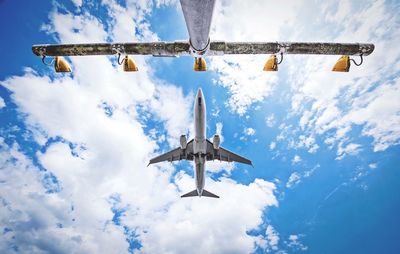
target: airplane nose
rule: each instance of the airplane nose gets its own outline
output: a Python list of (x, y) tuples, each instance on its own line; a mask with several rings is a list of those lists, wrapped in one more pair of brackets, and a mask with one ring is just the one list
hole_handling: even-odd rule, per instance
[(202, 105), (202, 101), (203, 95), (201, 88), (199, 88), (196, 96), (197, 100), (197, 103), (199, 106)]
[(203, 97), (202, 89), (200, 88), (199, 88), (197, 93), (197, 97)]

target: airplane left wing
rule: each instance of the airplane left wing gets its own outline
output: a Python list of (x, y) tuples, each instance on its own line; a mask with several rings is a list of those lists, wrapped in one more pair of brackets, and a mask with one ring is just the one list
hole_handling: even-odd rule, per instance
[(213, 144), (211, 141), (207, 140), (207, 155), (206, 157), (207, 161), (213, 160), (217, 160), (229, 162), (237, 162), (245, 164), (252, 165), (252, 164), (251, 160), (247, 159), (228, 150), (222, 147), (217, 148), (219, 149), (214, 149)]
[(183, 160), (183, 159), (188, 160), (193, 160), (193, 154), (192, 156), (193, 150), (193, 140), (191, 140), (187, 145), (186, 149), (182, 149), (179, 147), (163, 154), (156, 157), (150, 160), (148, 165), (164, 161), (170, 161), (168, 162)]

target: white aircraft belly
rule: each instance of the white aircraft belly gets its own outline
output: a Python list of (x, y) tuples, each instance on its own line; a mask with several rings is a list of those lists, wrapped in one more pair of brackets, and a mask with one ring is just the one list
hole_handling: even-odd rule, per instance
[(206, 148), (207, 144), (205, 139), (201, 140), (198, 140), (194, 139), (193, 146), (193, 150), (194, 154), (199, 154), (197, 153), (205, 154), (206, 152)]

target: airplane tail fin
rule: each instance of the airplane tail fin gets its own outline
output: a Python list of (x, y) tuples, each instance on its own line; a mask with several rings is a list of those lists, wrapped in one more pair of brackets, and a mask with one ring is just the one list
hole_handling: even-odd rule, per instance
[[(220, 197), (208, 191), (203, 189), (202, 196), (207, 197), (218, 198)], [(188, 197), (199, 196), (197, 190), (194, 190), (181, 196), (181, 198)]]

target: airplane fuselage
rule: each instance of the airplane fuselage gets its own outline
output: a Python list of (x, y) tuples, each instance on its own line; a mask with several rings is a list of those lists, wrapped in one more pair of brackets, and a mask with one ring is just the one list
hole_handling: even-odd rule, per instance
[(199, 196), (201, 196), (204, 188), (205, 180), (205, 159), (207, 143), (206, 138), (206, 107), (204, 97), (201, 89), (199, 87), (194, 105), (194, 124), (195, 136), (193, 144), (194, 164), (195, 170), (195, 174), (196, 188), (198, 192)]
[(185, 20), (189, 35), (189, 41), (191, 48), (191, 54), (197, 55), (201, 56), (201, 55), (205, 54), (209, 47), (209, 36), (212, 18), (213, 12), (214, 10), (215, 0), (180, 0), (181, 5)]

